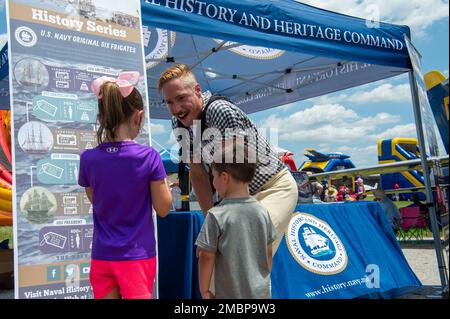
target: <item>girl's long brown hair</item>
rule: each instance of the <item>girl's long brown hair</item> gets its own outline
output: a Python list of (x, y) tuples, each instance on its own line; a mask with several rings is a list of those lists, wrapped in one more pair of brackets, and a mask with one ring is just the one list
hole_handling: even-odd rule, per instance
[(98, 108), (99, 112), (97, 117), (99, 124), (99, 128), (97, 131), (97, 140), (100, 145), (105, 139), (108, 141), (112, 141), (118, 136), (116, 131), (119, 125), (128, 120), (131, 115), (136, 111), (140, 111), (144, 109), (142, 96), (135, 87), (127, 98), (123, 98), (117, 84), (113, 82), (105, 82), (100, 89), (100, 93), (102, 98), (98, 100)]

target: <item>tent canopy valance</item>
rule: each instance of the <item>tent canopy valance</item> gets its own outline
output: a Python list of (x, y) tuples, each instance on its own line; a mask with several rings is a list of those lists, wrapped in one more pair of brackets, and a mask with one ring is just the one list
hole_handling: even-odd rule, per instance
[(159, 74), (173, 63), (185, 63), (192, 66), (203, 89), (229, 96), (245, 112), (250, 113), (372, 82), (407, 72), (411, 68), (404, 36), (410, 37), (410, 31), (408, 27), (370, 21), (315, 8), (292, 0), (264, 1), (251, 0), (199, 1), (148, 0), (141, 3), (142, 19), (144, 27), (144, 41), (152, 118), (170, 118), (161, 96), (156, 93), (156, 82)]

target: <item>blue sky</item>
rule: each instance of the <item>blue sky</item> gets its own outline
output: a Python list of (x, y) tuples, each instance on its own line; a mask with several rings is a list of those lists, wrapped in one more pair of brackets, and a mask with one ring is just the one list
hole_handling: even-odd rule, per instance
[[(264, 128), (279, 128), (278, 143), (279, 147), (292, 151), (297, 167), (306, 159), (303, 155), (306, 148), (310, 147), (325, 152), (341, 152), (350, 155), (357, 168), (377, 164), (377, 142), (379, 138), (416, 137), (416, 133), (408, 75), (396, 77), (324, 96), (252, 114), (250, 116), (255, 123)], [(310, 0), (300, 2), (350, 15), (366, 18), (370, 14), (379, 14), (380, 21), (411, 26), (413, 42), (423, 56), (423, 71), (439, 70), (448, 78), (449, 62), (449, 29), (448, 0), (346, 0), (336, 1)], [(153, 145), (159, 150), (159, 143), (170, 149), (174, 142), (170, 135), (170, 120), (151, 120)]]
[[(6, 13), (5, 4), (4, 0), (0, 0), (0, 21), (6, 21)], [(6, 32), (6, 24), (2, 23), (0, 25), (0, 34), (5, 34)]]

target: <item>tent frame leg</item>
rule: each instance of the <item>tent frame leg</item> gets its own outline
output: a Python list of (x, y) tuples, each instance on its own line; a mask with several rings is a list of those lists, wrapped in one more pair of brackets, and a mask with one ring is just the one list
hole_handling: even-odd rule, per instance
[(427, 155), (425, 146), (425, 142), (423, 130), (422, 119), (419, 100), (418, 90), (415, 76), (413, 71), (409, 71), (409, 77), (413, 106), (415, 120), (420, 153), (421, 153), (421, 158), (428, 209), (430, 217), (430, 223), (432, 230), (436, 255), (441, 283), (442, 293), (448, 293), (448, 276), (442, 247), (437, 219), (436, 207), (434, 203), (430, 177), (430, 171), (427, 164)]

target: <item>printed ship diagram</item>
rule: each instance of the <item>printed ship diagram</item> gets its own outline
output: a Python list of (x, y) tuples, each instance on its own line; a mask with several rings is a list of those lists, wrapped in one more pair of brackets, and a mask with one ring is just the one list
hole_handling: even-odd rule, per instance
[(39, 194), (37, 190), (34, 190), (32, 195), (28, 195), (28, 198), (24, 206), (24, 209), (27, 213), (27, 219), (32, 222), (41, 224), (47, 222), (50, 216), (49, 213), (50, 210), (54, 205), (48, 198), (45, 193)]
[(305, 241), (306, 245), (310, 248), (311, 252), (312, 255), (316, 256), (327, 255), (333, 252), (329, 248), (328, 239), (321, 235), (315, 232), (312, 228), (308, 227), (305, 227), (302, 235)]

